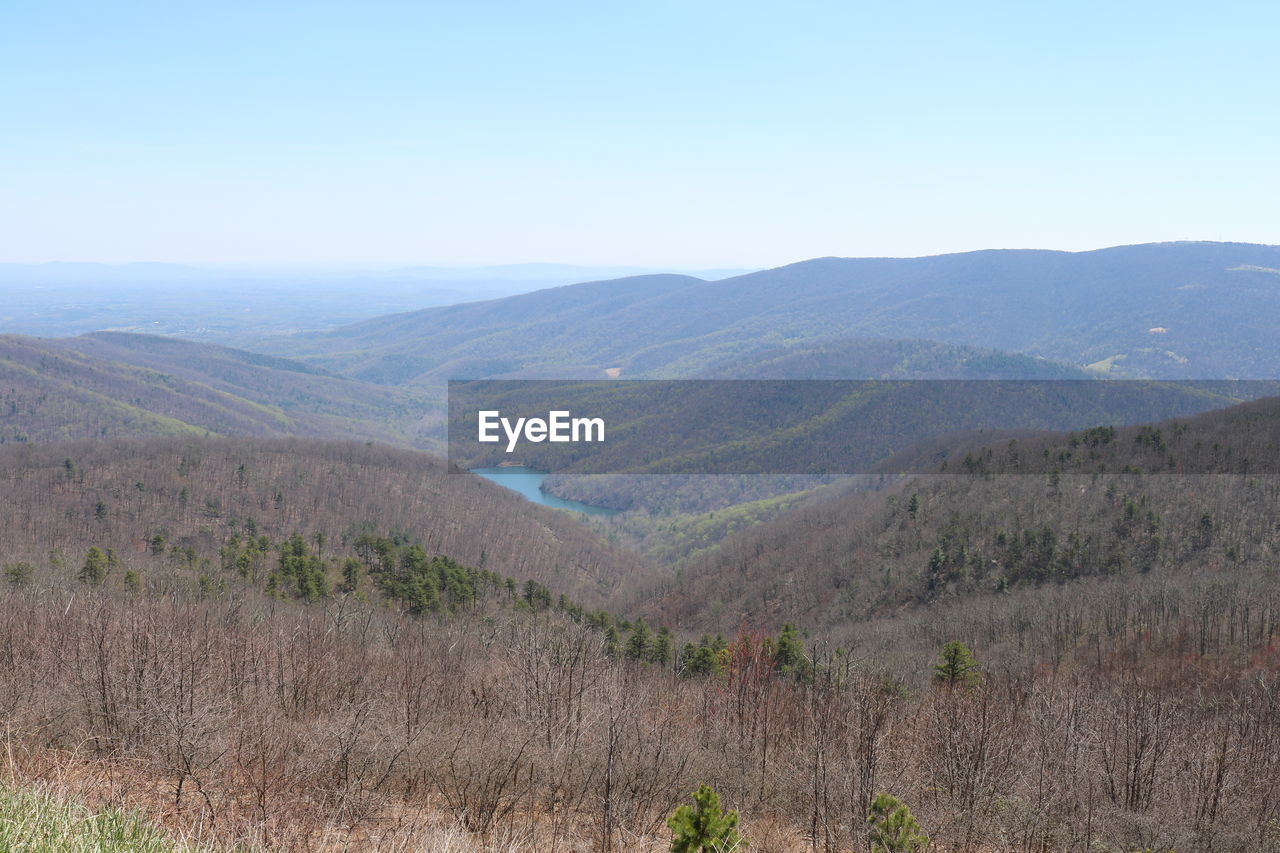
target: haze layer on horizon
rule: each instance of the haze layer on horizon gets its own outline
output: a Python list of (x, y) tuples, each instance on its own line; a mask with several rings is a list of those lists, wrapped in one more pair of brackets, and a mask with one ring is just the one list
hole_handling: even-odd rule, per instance
[(915, 256), (983, 248), (1085, 249), (1169, 239), (1280, 242), (1277, 79), (1280, 62), (1270, 43), (1280, 8), (1262, 3), (1080, 4), (1050, 8), (1014, 3), (900, 5), (806, 3), (488, 4), (381, 2), (360, 5), (231, 2), (214, 6), (141, 2), (71, 6), (17, 0), (0, 35), (0, 106), (8, 131), (0, 137), (0, 263), (53, 261), (468, 266), (530, 262), (681, 268), (774, 266), (814, 256)]

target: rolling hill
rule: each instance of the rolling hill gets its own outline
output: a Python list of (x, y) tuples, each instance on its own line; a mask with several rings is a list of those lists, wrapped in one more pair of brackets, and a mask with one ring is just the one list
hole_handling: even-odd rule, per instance
[(1117, 578), (1219, 576), (1226, 582), (1236, 573), (1273, 573), (1280, 564), (1280, 533), (1274, 523), (1280, 495), (1276, 460), (1280, 451), (1280, 399), (1275, 397), (1153, 425), (1029, 435), (976, 448), (970, 439), (960, 442), (939, 471), (878, 492), (858, 492), (807, 506), (735, 534), (685, 568), (676, 587), (659, 595), (654, 615), (706, 630), (797, 621), (834, 636), (847, 635), (861, 620), (890, 616), (903, 608), (966, 601), (968, 609), (1007, 591)]
[(377, 318), (328, 332), (292, 336), (270, 345), (272, 352), (306, 360), (344, 374), (381, 383), (423, 385), (451, 378), (507, 377), (594, 378), (608, 370), (624, 377), (698, 375), (717, 363), (777, 347), (836, 338), (915, 338), (1020, 353), (1122, 376), (1166, 378), (1273, 378), (1280, 375), (1280, 355), (1271, 344), (1280, 334), (1280, 247), (1248, 244), (1191, 242), (1135, 245), (1078, 253), (1032, 250), (996, 250), (918, 258), (817, 259), (713, 282), (685, 276), (659, 275), (580, 284), (506, 298)]
[(429, 407), (419, 395), (346, 379), (299, 363), (209, 344), (195, 344), (174, 339), (118, 333), (102, 333), (77, 338), (52, 340), (0, 335), (0, 443), (162, 435), (292, 435), (373, 440), (409, 446), (424, 443), (420, 421)]
[(467, 565), (539, 582), (594, 605), (611, 598), (643, 579), (645, 562), (634, 555), (609, 545), (566, 513), (535, 505), (497, 485), (466, 473), (449, 473), (443, 461), (428, 454), (360, 443), (294, 439), (233, 439), (180, 437), (0, 447), (0, 536), (7, 560), (25, 559), (37, 566), (80, 559), (88, 546), (114, 549), (127, 561), (150, 552), (153, 538), (203, 554), (216, 554), (229, 537), (264, 536), (283, 541), (293, 534), (346, 547), (362, 532), (421, 543), (429, 554), (444, 554)]

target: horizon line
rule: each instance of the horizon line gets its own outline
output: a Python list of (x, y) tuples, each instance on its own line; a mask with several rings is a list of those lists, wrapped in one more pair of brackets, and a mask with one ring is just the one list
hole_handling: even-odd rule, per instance
[(1226, 240), (1172, 239), (1166, 240), (1111, 244), (1084, 249), (996, 246), (908, 255), (843, 254), (817, 255), (767, 266), (725, 263), (681, 264), (609, 262), (598, 263), (542, 260), (455, 264), (425, 261), (394, 262), (376, 261), (357, 262), (279, 261), (185, 261), (163, 260), (103, 261), (84, 260), (0, 261), (0, 266), (36, 268), (58, 266), (90, 266), (114, 268), (141, 266), (164, 267), (168, 266), (195, 269), (227, 269), (338, 270), (395, 272), (416, 270), (471, 271), (545, 267), (550, 268), (639, 270), (647, 271), (674, 270), (692, 271), (767, 270), (817, 260), (911, 260), (990, 252), (1036, 252), (1070, 254), (1081, 254), (1127, 248), (1181, 245), (1249, 246), (1280, 249), (1280, 244)]

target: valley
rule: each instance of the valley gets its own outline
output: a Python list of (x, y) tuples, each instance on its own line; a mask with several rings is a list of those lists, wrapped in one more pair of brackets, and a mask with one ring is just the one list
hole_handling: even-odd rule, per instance
[[(1280, 677), (1280, 530), (1276, 526), (1280, 417), (1256, 292), (1231, 275), (1234, 347), (1255, 353), (1235, 371), (1188, 382), (1222, 355), (1140, 368), (1137, 350), (1102, 377), (1089, 346), (1055, 348), (1031, 312), (1018, 318), (1019, 338), (989, 318), (948, 333), (926, 309), (912, 323), (866, 307), (934, 274), (978, 289), (1013, 272), (1047, 281), (1082, 261), (1052, 253), (984, 253), (907, 263), (817, 261), (714, 284), (667, 276), (577, 285), (272, 340), (257, 350), (115, 331), (64, 338), (0, 337), (0, 604), (7, 631), (0, 683), (13, 778), (108, 778), (151, 818), (185, 829), (204, 821), (204, 842), (279, 851), (437, 842), (509, 849), (667, 849), (666, 817), (702, 783), (742, 812), (742, 831), (758, 850), (856, 849), (876, 794), (893, 789), (943, 850), (1276, 850), (1280, 808), (1264, 781), (1280, 766), (1280, 721), (1272, 698)], [(444, 460), (445, 379), (529, 377), (563, 381), (503, 390), (502, 412), (545, 406), (548, 387), (563, 408), (604, 417), (610, 474), (557, 463), (548, 442), (520, 446), (520, 467), (481, 467), (502, 459)], [(1178, 243), (1102, 254), (1139, 288), (1269, 256), (1270, 248)], [(655, 329), (642, 324), (705, 287), (742, 289)], [(778, 279), (799, 295), (782, 321), (750, 289)], [(718, 453), (743, 473), (691, 474), (668, 460)], [(646, 399), (635, 378), (678, 377), (700, 393)], [(731, 408), (757, 425), (755, 434), (696, 429)], [(746, 403), (725, 391), (742, 378), (776, 383), (775, 391)], [(62, 785), (56, 793), (98, 803), (93, 785)], [(599, 379), (606, 363), (621, 377), (577, 387), (564, 378)], [(552, 333), (551, 317), (582, 335)], [(760, 432), (766, 410), (784, 419)]]

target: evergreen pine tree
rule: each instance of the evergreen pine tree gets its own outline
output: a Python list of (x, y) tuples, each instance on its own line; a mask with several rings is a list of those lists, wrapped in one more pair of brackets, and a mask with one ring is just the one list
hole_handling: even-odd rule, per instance
[(647, 660), (650, 646), (650, 632), (643, 618), (639, 618), (634, 625), (631, 636), (628, 640), (626, 647), (626, 657), (631, 660), (640, 661)]
[(28, 585), (35, 569), (29, 564), (24, 562), (19, 562), (6, 565), (3, 570), (6, 579), (13, 587), (22, 587)]
[(342, 572), (343, 580), (341, 588), (344, 592), (351, 593), (355, 592), (358, 588), (361, 571), (361, 565), (359, 561), (354, 558), (347, 558), (343, 564)]
[(906, 805), (890, 794), (880, 792), (873, 801), (867, 818), (870, 829), (870, 842), (873, 853), (915, 853), (924, 849), (929, 843), (928, 835), (923, 834), (919, 825)]
[(688, 674), (695, 675), (714, 675), (719, 673), (721, 668), (721, 656), (712, 645), (702, 644), (693, 649), (691, 654), (685, 656), (685, 669)]
[(789, 674), (793, 673), (800, 674), (804, 660), (804, 648), (797, 629), (793, 623), (786, 623), (777, 638), (774, 653), (774, 661), (776, 669), (783, 673)]
[(671, 630), (664, 625), (656, 634), (650, 644), (646, 660), (650, 662), (664, 666), (670, 662), (673, 644), (673, 638)]
[(964, 685), (976, 683), (980, 676), (980, 666), (967, 646), (959, 641), (949, 641), (943, 648), (940, 661), (934, 668), (934, 681), (949, 686)]
[(739, 816), (736, 811), (722, 813), (718, 794), (707, 785), (702, 785), (692, 795), (695, 806), (683, 805), (677, 808), (667, 822), (674, 835), (670, 850), (675, 853), (726, 853), (743, 848), (746, 844), (737, 831)]
[(107, 558), (104, 552), (96, 546), (89, 548), (85, 561), (77, 577), (83, 582), (95, 585), (101, 584), (105, 579), (107, 572)]

